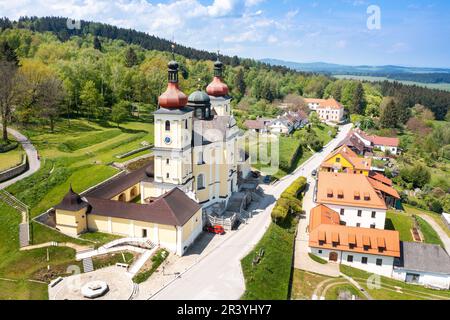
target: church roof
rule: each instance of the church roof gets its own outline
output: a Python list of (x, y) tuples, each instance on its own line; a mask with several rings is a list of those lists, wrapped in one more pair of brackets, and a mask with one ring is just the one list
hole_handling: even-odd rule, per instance
[(185, 225), (202, 207), (193, 200), (188, 197), (184, 192), (177, 188), (175, 188), (158, 198), (153, 202), (149, 204), (144, 204), (128, 203), (104, 199), (88, 197), (89, 207), (88, 214), (146, 222), (155, 223), (166, 225), (179, 226)]
[(83, 200), (80, 195), (74, 192), (72, 188), (72, 186), (71, 185), (68, 193), (67, 193), (61, 202), (55, 208), (57, 209), (69, 211), (78, 211), (88, 206), (88, 203)]
[(141, 168), (132, 172), (118, 177), (109, 181), (90, 191), (86, 193), (85, 197), (92, 197), (102, 199), (110, 199), (142, 181), (145, 180), (153, 179), (154, 165), (153, 158), (149, 163)]

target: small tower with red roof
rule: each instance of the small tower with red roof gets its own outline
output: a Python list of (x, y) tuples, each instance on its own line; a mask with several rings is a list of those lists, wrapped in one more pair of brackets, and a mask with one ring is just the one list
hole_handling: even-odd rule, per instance
[(229, 95), (229, 90), (228, 86), (224, 83), (223, 78), (223, 63), (219, 59), (219, 54), (217, 60), (214, 64), (214, 78), (212, 82), (208, 86), (206, 90), (211, 99), (211, 104), (212, 108), (218, 116), (227, 116), (231, 115), (231, 98)]
[(192, 145), (193, 109), (186, 106), (188, 102), (188, 97), (179, 89), (179, 77), (178, 75), (179, 65), (174, 59), (168, 63), (168, 82), (166, 91), (158, 98), (158, 110), (154, 112), (154, 138), (155, 142), (154, 151), (154, 180), (156, 194), (148, 195), (155, 198), (176, 187), (186, 192), (192, 190)]

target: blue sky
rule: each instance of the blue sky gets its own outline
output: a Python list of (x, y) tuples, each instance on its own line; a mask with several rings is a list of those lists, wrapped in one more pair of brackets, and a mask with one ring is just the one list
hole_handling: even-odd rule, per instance
[[(314, 0), (310, 1), (302, 0), (141, 0), (0, 0), (0, 15), (16, 19), (22, 15), (51, 15), (98, 21), (135, 29), (169, 39), (192, 47), (214, 51), (219, 48), (224, 54), (256, 58), (274, 58), (302, 62), (325, 62), (347, 64), (364, 64), (377, 65), (392, 64), (412, 66), (450, 67), (450, 1), (444, 0), (429, 1), (383, 0)], [(374, 30), (367, 29), (368, 5), (378, 5), (381, 13), (381, 28)]]

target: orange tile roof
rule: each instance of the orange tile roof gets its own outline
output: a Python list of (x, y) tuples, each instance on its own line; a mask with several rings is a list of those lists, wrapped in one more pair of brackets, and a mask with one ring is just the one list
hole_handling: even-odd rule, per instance
[(377, 172), (373, 172), (373, 171), (369, 173), (369, 177), (378, 181), (379, 181), (384, 184), (390, 186), (394, 185), (393, 184), (392, 180), (381, 174)]
[[(367, 208), (387, 209), (385, 202), (379, 195), (366, 176), (361, 174), (333, 173), (335, 172), (319, 172), (317, 190), (317, 202), (323, 204), (331, 204)], [(358, 192), (364, 196), (358, 199), (355, 199), (355, 193)], [(343, 197), (339, 199), (338, 194), (339, 189), (343, 191)], [(331, 190), (332, 196), (328, 196)]]
[[(309, 246), (321, 249), (338, 250), (353, 252), (379, 255), (395, 257), (400, 257), (400, 245), (399, 232), (397, 231), (351, 227), (340, 225), (340, 221), (328, 218), (335, 216), (339, 217), (338, 213), (322, 205), (312, 209), (310, 217), (310, 231)], [(324, 220), (324, 223), (317, 223)]]
[(397, 199), (400, 199), (400, 196), (398, 192), (393, 188), (384, 184), (379, 181), (376, 180), (369, 177), (368, 179), (372, 186), (377, 190), (387, 194)]
[(346, 145), (343, 145), (337, 149), (328, 156), (324, 161), (321, 166), (324, 167), (332, 167), (339, 166), (339, 163), (330, 162), (330, 160), (337, 155), (340, 155), (350, 162), (356, 170), (370, 170), (372, 165), (372, 159), (366, 158), (360, 158), (351, 148)]
[(328, 107), (334, 109), (342, 109), (344, 108), (343, 105), (333, 98), (325, 99), (314, 99), (306, 98), (308, 99), (304, 99), (306, 103), (316, 103), (320, 105), (318, 106), (322, 108), (326, 108)]
[(309, 225), (310, 230), (314, 229), (318, 226), (322, 224), (339, 224), (340, 222), (340, 218), (338, 213), (324, 205), (319, 205), (312, 209), (311, 208), (310, 223), (310, 227)]

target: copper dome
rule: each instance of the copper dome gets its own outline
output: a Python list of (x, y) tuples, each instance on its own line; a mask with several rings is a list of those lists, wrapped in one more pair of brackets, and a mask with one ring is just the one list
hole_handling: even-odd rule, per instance
[(206, 90), (207, 92), (210, 96), (219, 97), (227, 96), (229, 92), (228, 86), (222, 81), (221, 77), (219, 77), (215, 76), (213, 80), (208, 86)]
[(178, 70), (179, 64), (175, 61), (170, 61), (168, 65), (168, 85), (166, 90), (158, 99), (159, 106), (165, 108), (181, 108), (187, 105), (188, 99), (186, 95), (179, 89), (178, 80)]

